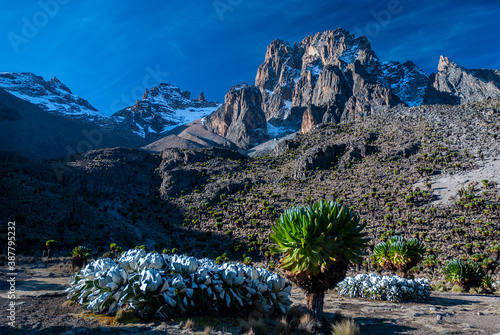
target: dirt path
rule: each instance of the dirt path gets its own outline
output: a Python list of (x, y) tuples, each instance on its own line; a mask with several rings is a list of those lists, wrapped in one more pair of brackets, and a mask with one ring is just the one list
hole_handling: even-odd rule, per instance
[(449, 293), (432, 292), (430, 301), (423, 303), (395, 303), (345, 298), (332, 294), (326, 297), (325, 310), (330, 311), (339, 311), (344, 315), (355, 319), (357, 323), (361, 325), (362, 334), (429, 334), (433, 333), (446, 334), (494, 334), (500, 332), (500, 296), (485, 296)]
[[(194, 318), (195, 326), (192, 330), (181, 328), (186, 319), (181, 318), (164, 322), (153, 322), (123, 326), (112, 324), (112, 318), (97, 317), (84, 313), (78, 307), (63, 305), (66, 300), (64, 290), (68, 282), (68, 274), (71, 270), (68, 264), (38, 264), (20, 267), (16, 289), (16, 323), (18, 330), (14, 331), (3, 322), (0, 326), (0, 334), (117, 334), (165, 333), (176, 334), (202, 334), (205, 327), (210, 324), (215, 327), (213, 334), (238, 334), (238, 320), (226, 318)], [(325, 314), (330, 317), (339, 312), (343, 315), (353, 318), (360, 326), (363, 334), (405, 334), (420, 335), (437, 333), (442, 334), (500, 334), (500, 296), (490, 296), (432, 292), (430, 301), (423, 303), (404, 303), (400, 304), (387, 302), (345, 298), (330, 292), (325, 299)], [(2, 320), (6, 320), (6, 310), (10, 301), (6, 295), (7, 287), (5, 270), (0, 270), (0, 308), (2, 312)], [(297, 305), (305, 307), (305, 297), (300, 289), (294, 288), (292, 292), (292, 301)], [(268, 329), (272, 329), (271, 321)]]

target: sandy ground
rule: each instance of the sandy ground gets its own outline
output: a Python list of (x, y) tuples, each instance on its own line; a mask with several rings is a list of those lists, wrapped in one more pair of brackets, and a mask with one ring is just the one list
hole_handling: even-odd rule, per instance
[[(486, 180), (500, 184), (500, 156), (498, 156), (475, 162), (479, 168), (463, 172), (459, 172), (452, 174), (433, 176), (429, 178), (432, 183), (433, 194), (437, 197), (433, 204), (437, 205), (452, 205), (454, 201), (458, 199), (458, 190), (466, 188), (468, 184), (475, 182), (477, 183), (484, 189), (481, 182), (482, 180)], [(421, 181), (415, 185), (421, 187), (425, 183)]]

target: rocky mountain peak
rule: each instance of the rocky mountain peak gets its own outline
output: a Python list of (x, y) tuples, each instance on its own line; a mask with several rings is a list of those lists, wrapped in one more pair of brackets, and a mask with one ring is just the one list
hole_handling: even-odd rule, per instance
[(9, 93), (19, 98), (39, 106), (43, 110), (53, 113), (58, 113), (66, 116), (91, 120), (98, 119), (103, 119), (106, 117), (99, 112), (86, 100), (72, 93), (68, 87), (55, 77), (46, 82), (41, 76), (26, 72), (0, 72), (0, 87)]
[(142, 100), (147, 100), (149, 96), (149, 90), (147, 89), (146, 88), (145, 92), (142, 97)]
[(122, 127), (139, 137), (146, 142), (152, 142), (157, 140), (164, 136), (172, 129), (183, 124), (189, 123), (206, 116), (217, 109), (220, 104), (216, 102), (209, 102), (205, 100), (195, 99), (191, 100), (189, 91), (184, 91), (179, 88), (168, 83), (161, 83), (160, 85), (146, 90), (141, 100), (137, 100), (135, 104), (119, 111), (110, 117)]
[(437, 73), (431, 74), (425, 96), (424, 100), (424, 104), (458, 104), (483, 100), (489, 98), (495, 98), (500, 96), (500, 71), (483, 69), (475, 70), (469, 70), (456, 64), (446, 57), (440, 56)]
[(226, 93), (224, 103), (218, 110), (207, 117), (204, 123), (208, 130), (225, 137), (240, 147), (246, 150), (266, 139), (267, 126), (266, 119), (264, 112), (261, 108), (262, 102), (262, 96), (258, 87), (245, 84), (234, 86)]
[(197, 100), (203, 102), (207, 101), (205, 99), (204, 92), (201, 92)]
[(73, 94), (71, 90), (63, 83), (56, 77), (54, 77), (48, 81), (46, 83), (56, 88), (59, 88), (65, 91), (70, 94)]
[(439, 61), (437, 70), (439, 71), (437, 72), (443, 72), (454, 69), (459, 69), (464, 70), (464, 68), (459, 66), (455, 63), (451, 61), (450, 60), (449, 58), (442, 55), (441, 54)]
[(383, 61), (378, 64), (380, 73), (379, 80), (385, 83), (386, 86), (391, 88), (394, 93), (398, 97), (409, 106), (416, 106), (421, 105), (425, 94), (425, 90), (429, 79), (427, 74), (411, 61), (408, 61), (402, 64), (400, 62), (390, 61)]
[[(416, 67), (404, 66), (396, 62), (382, 66), (366, 37), (357, 37), (342, 28), (308, 36), (298, 43), (292, 44), (277, 39), (268, 46), (264, 62), (258, 69), (255, 84), (260, 90), (263, 98), (262, 109), (265, 113), (267, 121), (276, 126), (281, 126), (288, 129), (307, 131), (316, 124), (324, 122), (335, 122), (356, 118), (405, 101), (405, 97), (410, 96), (409, 91), (423, 91), (426, 85), (426, 75), (421, 71), (414, 71)], [(394, 70), (400, 65), (399, 74)], [(396, 95), (400, 92), (401, 98)]]
[(341, 28), (337, 28), (339, 29), (327, 31), (306, 37), (301, 41), (299, 45), (306, 50), (306, 56), (304, 60), (310, 63), (319, 58), (324, 65), (333, 64), (331, 65), (338, 65), (340, 60), (347, 64), (354, 62), (355, 59), (359, 59), (363, 63), (371, 60), (376, 57), (367, 38), (363, 36), (357, 38), (352, 34)]

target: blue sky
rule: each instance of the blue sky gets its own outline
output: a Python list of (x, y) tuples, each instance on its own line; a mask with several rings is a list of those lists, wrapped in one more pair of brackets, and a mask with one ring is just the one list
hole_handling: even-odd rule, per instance
[(276, 38), (291, 42), (298, 42), (308, 35), (341, 27), (355, 34), (367, 36), (379, 58), (386, 60), (413, 61), (427, 73), (435, 72), (440, 55), (445, 55), (455, 62), (468, 68), (500, 68), (500, 6), (497, 1), (432, 1), (420, 0), (357, 1), (291, 0), (286, 1), (236, 0), (177, 1), (59, 0), (3, 1), (0, 16), (0, 71), (15, 72), (32, 72), (47, 79), (56, 76), (76, 93), (86, 99), (98, 109), (108, 115), (132, 103), (141, 96), (144, 89), (155, 86), (160, 82), (167, 82), (191, 92), (194, 98), (203, 90), (208, 101), (222, 101), (227, 90), (232, 86), (243, 82), (254, 83), (257, 68), (263, 62), (267, 45)]

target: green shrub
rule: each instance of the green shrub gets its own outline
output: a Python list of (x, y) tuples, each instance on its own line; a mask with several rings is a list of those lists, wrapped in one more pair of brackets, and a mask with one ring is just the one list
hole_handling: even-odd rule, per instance
[(49, 240), (47, 241), (46, 241), (45, 245), (50, 248), (51, 247), (53, 247), (57, 245), (57, 241), (55, 240)]
[(386, 241), (380, 243), (375, 246), (371, 258), (374, 264), (380, 266), (386, 270), (397, 272), (401, 277), (408, 277), (408, 271), (419, 263), (422, 259), (425, 249), (423, 244), (414, 238), (406, 240), (400, 236), (393, 236)]
[(73, 258), (88, 258), (90, 255), (90, 249), (82, 246), (78, 246), (74, 248), (71, 253)]
[(470, 260), (465, 261), (458, 259), (453, 259), (448, 262), (443, 270), (445, 277), (446, 281), (450, 282), (464, 289), (464, 291), (468, 291), (472, 287), (477, 287), (481, 286), (483, 278), (485, 275), (482, 269), (476, 261)]

